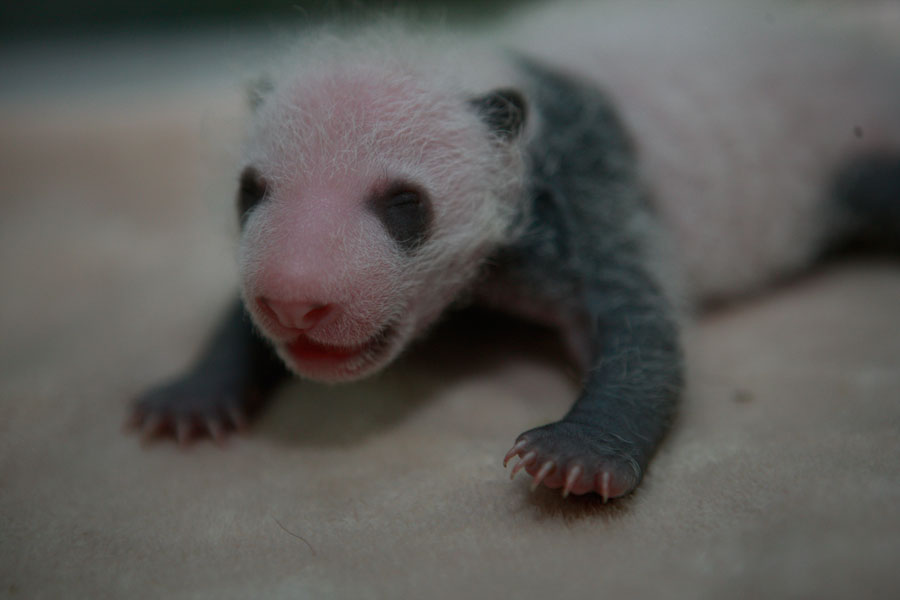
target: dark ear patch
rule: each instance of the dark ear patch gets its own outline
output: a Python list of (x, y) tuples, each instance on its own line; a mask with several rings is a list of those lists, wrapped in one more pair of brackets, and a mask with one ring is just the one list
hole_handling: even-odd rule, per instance
[(238, 214), (242, 227), (250, 210), (263, 201), (268, 191), (268, 184), (256, 168), (251, 166), (244, 169), (241, 173), (237, 198), (237, 202)]
[(432, 209), (426, 193), (418, 187), (401, 182), (396, 182), (385, 188), (374, 193), (369, 202), (369, 207), (379, 219), (387, 232), (404, 252), (410, 253), (416, 250), (427, 238), (432, 220)]
[(493, 132), (502, 140), (509, 140), (514, 138), (522, 131), (527, 115), (527, 104), (522, 94), (517, 90), (510, 88), (501, 88), (469, 100), (469, 104), (473, 107)]

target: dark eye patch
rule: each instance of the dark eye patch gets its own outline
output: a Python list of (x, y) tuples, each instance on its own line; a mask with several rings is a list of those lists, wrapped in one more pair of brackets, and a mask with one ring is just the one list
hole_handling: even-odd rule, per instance
[(242, 226), (249, 211), (262, 201), (266, 196), (268, 189), (268, 184), (259, 172), (253, 167), (246, 167), (241, 174), (237, 198), (237, 203), (238, 213)]
[(373, 194), (369, 204), (371, 209), (378, 218), (392, 239), (407, 253), (411, 253), (425, 241), (429, 232), (432, 218), (431, 206), (426, 193), (415, 186), (402, 183), (396, 183)]

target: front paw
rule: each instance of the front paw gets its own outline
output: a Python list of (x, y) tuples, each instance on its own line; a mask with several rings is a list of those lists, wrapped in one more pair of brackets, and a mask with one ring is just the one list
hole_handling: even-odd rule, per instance
[(532, 490), (541, 484), (553, 489), (562, 488), (563, 497), (573, 494), (597, 493), (605, 502), (609, 499), (626, 495), (635, 489), (642, 477), (642, 468), (634, 455), (634, 448), (620, 437), (606, 433), (602, 429), (573, 422), (561, 421), (530, 430), (520, 435), (504, 459), (504, 468), (513, 456), (519, 456), (520, 460), (512, 469), (511, 478), (524, 468), (533, 477)]
[(198, 437), (209, 436), (218, 443), (222, 443), (230, 432), (245, 429), (253, 395), (246, 387), (194, 373), (150, 390), (137, 398), (132, 407), (128, 425), (140, 431), (144, 440), (160, 437), (173, 437), (183, 445)]

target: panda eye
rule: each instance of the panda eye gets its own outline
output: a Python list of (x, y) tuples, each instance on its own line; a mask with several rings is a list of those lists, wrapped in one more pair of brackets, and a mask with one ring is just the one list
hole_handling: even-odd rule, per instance
[(268, 185), (266, 181), (258, 171), (253, 167), (246, 167), (241, 174), (237, 198), (237, 205), (239, 217), (243, 225), (250, 210), (262, 201), (265, 197), (268, 190)]
[(422, 191), (414, 187), (402, 184), (397, 184), (384, 191), (374, 195), (369, 206), (378, 217), (387, 232), (404, 252), (412, 252), (423, 243), (429, 232), (431, 221), (431, 207), (426, 194)]

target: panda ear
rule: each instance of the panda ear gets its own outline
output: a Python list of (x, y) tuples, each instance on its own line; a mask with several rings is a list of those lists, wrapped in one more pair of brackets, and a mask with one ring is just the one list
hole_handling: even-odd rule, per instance
[(262, 105), (266, 98), (274, 89), (274, 84), (271, 78), (267, 75), (262, 75), (251, 81), (247, 87), (247, 103), (254, 112)]
[(520, 133), (524, 126), (527, 114), (527, 104), (523, 95), (518, 90), (510, 88), (501, 88), (476, 97), (469, 100), (469, 103), (498, 138), (504, 141), (512, 140)]

